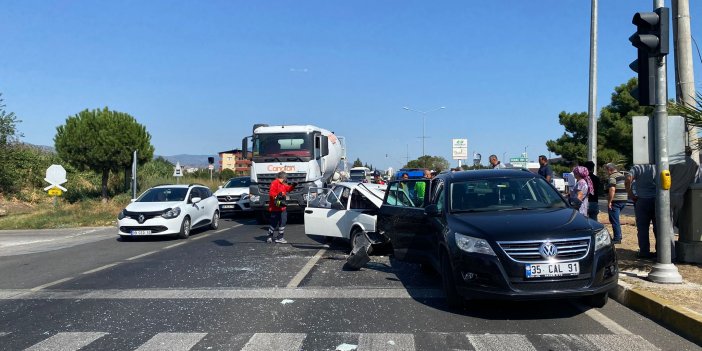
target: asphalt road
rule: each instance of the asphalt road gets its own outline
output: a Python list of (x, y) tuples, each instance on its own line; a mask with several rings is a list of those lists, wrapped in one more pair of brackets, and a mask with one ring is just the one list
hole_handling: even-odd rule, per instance
[(388, 256), (377, 256), (361, 271), (343, 270), (347, 248), (342, 241), (331, 241), (304, 236), (302, 224), (288, 224), (286, 245), (265, 243), (265, 227), (256, 225), (249, 219), (224, 220), (218, 231), (196, 232), (189, 240), (153, 239), (122, 242), (109, 234), (112, 229), (94, 231), (91, 238), (73, 246), (37, 240), (14, 245), (27, 253), (13, 255), (0, 251), (0, 350), (406, 350), (699, 350), (698, 346), (611, 300), (603, 309), (590, 309), (572, 300), (510, 303), (485, 301), (473, 304), (461, 311), (448, 311), (443, 301), (438, 276), (421, 272), (418, 266), (399, 262)]

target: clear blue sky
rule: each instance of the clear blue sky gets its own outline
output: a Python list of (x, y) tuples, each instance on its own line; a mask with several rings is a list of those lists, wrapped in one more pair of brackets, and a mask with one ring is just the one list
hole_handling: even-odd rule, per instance
[[(444, 105), (445, 109), (426, 114), (426, 153), (451, 159), (451, 138), (468, 138), (470, 153), (514, 157), (526, 149), (531, 159), (547, 153), (545, 140), (558, 138), (563, 132), (557, 113), (587, 111), (588, 84), (590, 0), (497, 1), (326, 1), (4, 1), (0, 15), (0, 88), (8, 111), (15, 112), (22, 121), (18, 126), (28, 143), (52, 145), (56, 127), (83, 109), (105, 107), (131, 114), (150, 131), (157, 155), (208, 154), (239, 147), (254, 123), (285, 124), (314, 124), (346, 137), (350, 160), (358, 158), (379, 168), (401, 167), (408, 152), (411, 160), (421, 155), (422, 115), (402, 109), (430, 110)], [(651, 10), (653, 1), (600, 1), (598, 109), (609, 103), (613, 88), (636, 75), (627, 67), (637, 54), (627, 39), (636, 30), (630, 21), (635, 12)], [(691, 0), (692, 34), (702, 45), (702, 4)], [(702, 77), (699, 59), (694, 53), (697, 89)]]

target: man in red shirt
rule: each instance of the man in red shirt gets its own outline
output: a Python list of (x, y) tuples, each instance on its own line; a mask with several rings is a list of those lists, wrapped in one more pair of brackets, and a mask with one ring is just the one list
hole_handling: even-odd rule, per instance
[[(280, 243), (284, 244), (288, 242), (284, 238), (284, 231), (287, 220), (287, 215), (285, 199), (288, 192), (290, 192), (296, 185), (296, 183), (286, 184), (287, 175), (283, 170), (277, 174), (276, 178), (271, 184), (269, 194), (269, 201), (270, 223), (268, 234), (267, 243)], [(274, 239), (274, 233), (277, 228), (278, 232), (278, 237)]]

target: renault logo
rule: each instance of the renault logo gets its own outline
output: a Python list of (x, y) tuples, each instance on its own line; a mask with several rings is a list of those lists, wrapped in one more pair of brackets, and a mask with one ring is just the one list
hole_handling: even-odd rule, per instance
[(555, 245), (550, 242), (545, 242), (540, 246), (539, 251), (540, 255), (545, 259), (547, 259), (555, 257), (558, 253), (558, 249)]
[(145, 217), (142, 213), (141, 215), (139, 215), (138, 219), (137, 219), (140, 224), (144, 223), (145, 219)]

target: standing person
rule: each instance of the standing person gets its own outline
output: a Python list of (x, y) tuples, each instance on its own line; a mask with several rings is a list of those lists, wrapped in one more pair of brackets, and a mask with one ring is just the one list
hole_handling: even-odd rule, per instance
[[(268, 234), (267, 243), (279, 243), (283, 244), (287, 243), (284, 237), (284, 232), (287, 221), (287, 214), (285, 200), (287, 193), (291, 191), (297, 184), (296, 183), (286, 184), (287, 175), (283, 170), (277, 173), (276, 178), (271, 184), (269, 194), (269, 201), (270, 223)], [(277, 228), (278, 232), (278, 236), (274, 239), (274, 233)]]
[(620, 222), (620, 213), (626, 206), (628, 198), (627, 194), (626, 181), (625, 175), (618, 171), (617, 166), (612, 163), (608, 163), (604, 166), (608, 174), (607, 187), (608, 213), (609, 221), (612, 226), (613, 232), (613, 244), (620, 244), (622, 239), (622, 234)]
[(570, 194), (570, 198), (573, 203), (579, 203), (578, 211), (583, 215), (587, 217), (588, 213), (588, 195), (594, 192), (592, 183), (589, 177), (588, 178), (589, 173), (586, 167), (580, 166), (576, 166), (572, 171), (576, 180), (576, 184), (573, 190)]
[[(426, 182), (419, 181), (415, 183), (414, 190), (416, 194), (418, 200), (424, 202), (425, 199), (424, 199), (426, 191)], [(425, 169), (423, 173), (423, 178), (426, 179), (432, 179), (432, 173), (429, 169)]]
[(588, 217), (596, 221), (599, 219), (597, 217), (599, 212), (598, 201), (601, 194), (601, 187), (600, 178), (594, 174), (594, 170), (595, 166), (594, 162), (590, 161), (585, 161), (584, 165), (588, 170), (591, 183), (593, 187), (592, 191), (590, 195), (588, 195)]
[(549, 165), (548, 164), (548, 160), (545, 155), (540, 155), (538, 159), (540, 166), (538, 170), (538, 174), (545, 178), (547, 182), (551, 183), (553, 178), (553, 173)]
[(506, 168), (506, 166), (500, 162), (497, 158), (497, 156), (493, 154), (489, 156), (489, 162), (491, 166), (492, 169), (499, 169)]
[(382, 178), (380, 172), (376, 170), (375, 172), (374, 170), (374, 176), (373, 183), (383, 185), (385, 184), (385, 182)]
[(657, 237), (658, 228), (657, 227), (655, 211), (656, 191), (656, 170), (655, 165), (647, 164), (637, 164), (632, 167), (629, 175), (626, 176), (627, 191), (634, 203), (635, 217), (639, 250), (637, 257), (642, 258), (652, 258), (656, 255), (650, 251), (649, 228), (651, 224), (653, 225), (654, 237)]

